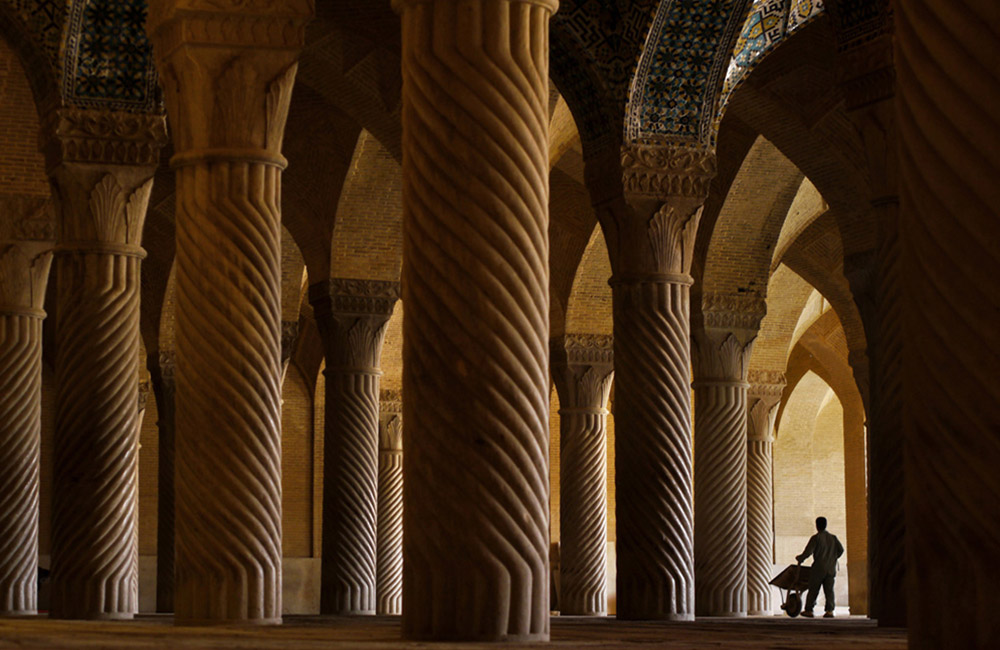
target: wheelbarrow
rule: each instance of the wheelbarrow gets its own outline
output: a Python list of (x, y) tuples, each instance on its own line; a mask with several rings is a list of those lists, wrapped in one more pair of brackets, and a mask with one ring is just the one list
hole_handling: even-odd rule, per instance
[(778, 587), (782, 594), (783, 600), (781, 607), (789, 617), (797, 617), (802, 609), (802, 593), (808, 591), (811, 568), (798, 564), (788, 566), (770, 581), (770, 584)]

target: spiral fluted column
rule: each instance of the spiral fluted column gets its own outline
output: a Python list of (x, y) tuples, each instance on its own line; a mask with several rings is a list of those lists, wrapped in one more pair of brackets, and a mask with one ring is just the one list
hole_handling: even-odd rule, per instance
[(377, 574), (376, 578), (377, 610), (378, 615), (400, 615), (402, 610), (403, 523), (402, 519), (403, 505), (402, 428), (402, 402), (399, 392), (382, 390), (380, 398), (379, 433), (378, 514), (377, 527)]
[(173, 350), (161, 350), (155, 357), (151, 356), (147, 361), (157, 405), (158, 421), (158, 432), (157, 547), (156, 611), (162, 613), (174, 612), (175, 566), (175, 450), (176, 446), (175, 431), (176, 355)]
[(399, 283), (368, 280), (332, 279), (310, 287), (310, 298), (323, 340), (327, 362), (325, 373), (327, 415), (325, 419), (322, 560), (320, 611), (325, 614), (376, 614), (376, 536), (379, 452), (379, 364), (384, 333), (399, 293)]
[(747, 447), (747, 613), (752, 616), (772, 616), (773, 612), (771, 580), (774, 566), (773, 472), (774, 419), (784, 386), (784, 377), (779, 373), (752, 371), (748, 374)]
[(41, 340), (44, 298), (51, 258), (51, 244), (43, 241), (26, 241), (19, 238), (29, 233), (8, 231), (20, 230), (15, 223), (27, 215), (8, 215), (0, 222), (0, 469), (0, 613), (0, 617), (35, 614), (37, 610), (37, 586), (41, 377)]
[(613, 374), (613, 341), (611, 336), (579, 334), (567, 334), (551, 342), (552, 373), (560, 399), (560, 449), (561, 613), (571, 615), (605, 615), (607, 611), (607, 408)]
[(643, 145), (631, 142), (617, 151), (596, 152), (587, 161), (587, 184), (610, 251), (613, 274), (612, 280), (616, 395), (617, 617), (623, 619), (694, 619), (694, 587), (690, 341), (690, 269), (701, 209), (715, 170), (715, 153), (708, 149), (690, 149), (667, 144)]
[(282, 579), (280, 380), (281, 376), (280, 268), (282, 138), (306, 22), (313, 10), (309, 2), (289, 0), (246, 6), (240, 3), (216, 4), (193, 12), (185, 2), (168, 0), (151, 6), (148, 24), (172, 126), (177, 200), (176, 398), (175, 421), (176, 503), (175, 622), (185, 624), (233, 622), (280, 623)]
[(995, 380), (1000, 361), (1000, 330), (996, 329), (1000, 305), (1000, 254), (995, 244), (1000, 168), (1000, 124), (994, 110), (1000, 99), (1000, 81), (996, 75), (997, 5), (991, 0), (912, 0), (894, 4), (894, 56), (897, 75), (896, 116), (900, 146), (900, 252), (903, 326), (902, 332), (906, 524), (909, 644), (914, 648), (983, 648), (1000, 646), (1000, 621), (992, 598), (997, 580), (996, 558), (1000, 552), (1000, 519), (995, 505), (1000, 501), (1000, 384)]
[[(882, 626), (905, 627), (908, 591), (905, 585), (904, 446), (903, 428), (900, 279), (899, 246), (899, 210), (896, 125), (894, 112), (895, 72), (893, 68), (891, 23), (886, 19), (876, 35), (866, 34), (842, 45), (843, 86), (848, 114), (854, 123), (864, 145), (870, 191), (871, 219), (876, 228), (877, 246), (871, 255), (872, 279), (858, 287), (852, 279), (852, 288), (865, 324), (871, 383), (868, 407), (867, 463), (868, 471), (868, 614)], [(852, 587), (851, 611), (859, 613), (854, 592)], [(851, 580), (853, 584), (857, 565), (852, 563)]]
[(747, 363), (765, 306), (762, 298), (710, 293), (702, 296), (702, 325), (694, 328), (695, 457), (694, 480), (695, 502), (695, 537), (696, 615), (701, 616), (746, 616), (747, 610)]
[(549, 637), (548, 428), (548, 21), (557, 4), (554, 0), (395, 0), (402, 15), (404, 226), (403, 298), (408, 306), (404, 326), (404, 532), (404, 590), (403, 635), (409, 639), (538, 641)]
[(160, 145), (166, 140), (163, 116), (119, 114), (61, 108), (47, 117), (45, 151), (59, 227), (55, 258), (57, 320), (55, 330), (56, 409), (53, 458), (51, 569), (51, 617), (74, 619), (131, 619), (138, 606), (138, 542), (137, 515), (139, 295), (142, 229)]

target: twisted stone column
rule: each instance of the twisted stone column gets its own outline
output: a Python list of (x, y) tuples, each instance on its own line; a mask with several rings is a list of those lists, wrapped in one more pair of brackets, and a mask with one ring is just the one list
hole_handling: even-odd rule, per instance
[(715, 170), (714, 151), (684, 149), (668, 145), (632, 145), (623, 148), (620, 157), (622, 185), (612, 186), (614, 162), (596, 157), (588, 161), (588, 183), (609, 247), (614, 275), (612, 279), (616, 392), (617, 614), (620, 619), (655, 619), (688, 620), (694, 619), (694, 583), (690, 369), (690, 267), (701, 208)]
[(41, 380), (41, 337), (44, 299), (51, 257), (51, 242), (30, 240), (51, 237), (51, 223), (48, 233), (25, 232), (25, 221), (29, 223), (35, 210), (44, 214), (47, 206), (43, 200), (22, 200), (15, 206), (6, 201), (0, 202), (0, 469), (0, 556), (0, 616), (31, 615), (37, 611), (38, 526)]
[(874, 276), (871, 289), (873, 308), (860, 310), (866, 326), (871, 382), (868, 416), (868, 585), (868, 614), (882, 626), (905, 627), (907, 606), (904, 499), (904, 451), (902, 387), (902, 320), (900, 299), (899, 210), (896, 128), (894, 110), (895, 75), (892, 58), (891, 25), (886, 22), (877, 38), (868, 37), (845, 46), (842, 84), (849, 113), (864, 143), (870, 189), (871, 217), (876, 225), (877, 248), (874, 252)]
[(607, 408), (613, 374), (613, 340), (611, 336), (579, 334), (567, 334), (551, 342), (552, 373), (560, 400), (560, 449), (561, 613), (572, 615), (606, 615), (607, 611)]
[(61, 108), (50, 115), (44, 128), (47, 135), (45, 150), (60, 228), (55, 255), (57, 317), (55, 332), (56, 417), (53, 451), (51, 614), (54, 618), (88, 619), (131, 618), (138, 607), (137, 484), (138, 438), (137, 434), (140, 260), (146, 255), (139, 245), (159, 149), (166, 136), (163, 116), (95, 112)]
[(156, 357), (148, 360), (147, 365), (150, 369), (151, 379), (157, 404), (159, 438), (158, 442), (157, 551), (156, 611), (160, 613), (174, 612), (175, 566), (175, 452), (176, 444), (175, 435), (176, 353), (172, 350), (160, 350)]
[(1000, 163), (994, 143), (1000, 141), (1000, 124), (994, 114), (1000, 95), (1000, 82), (995, 75), (997, 7), (991, 0), (914, 0), (894, 4), (894, 53), (897, 75), (896, 115), (900, 145), (900, 252), (903, 323), (902, 334), (906, 524), (909, 602), (908, 621), (910, 648), (997, 647), (1000, 643), (1000, 624), (992, 597), (997, 578), (996, 558), (1000, 551), (1000, 518), (995, 507), (1000, 498), (1000, 384), (995, 380), (1000, 361), (1000, 339), (996, 316), (1000, 309), (1000, 262), (995, 245), (1000, 188)]
[(183, 624), (233, 622), (273, 623), (281, 621), (281, 578), (280, 353), (280, 177), (286, 162), (280, 152), (298, 57), (312, 5), (304, 0), (286, 0), (245, 7), (239, 3), (206, 5), (195, 12), (186, 2), (166, 0), (151, 6), (148, 23), (171, 121), (175, 155), (171, 162), (177, 173), (177, 234), (176, 507), (175, 622)]
[(708, 293), (702, 297), (702, 326), (694, 327), (695, 457), (695, 537), (696, 615), (701, 616), (745, 616), (747, 611), (747, 376), (749, 355), (765, 309), (764, 299), (758, 297)]
[(549, 635), (548, 486), (548, 108), (548, 18), (557, 6), (555, 0), (428, 0), (395, 0), (402, 15), (404, 226), (403, 298), (408, 306), (404, 326), (404, 410), (407, 434), (404, 440), (404, 592), (403, 633), (406, 638), (442, 640), (547, 640)]
[(785, 383), (782, 374), (756, 371), (748, 374), (747, 419), (747, 609), (750, 616), (771, 616), (773, 612), (771, 579), (774, 565), (773, 474), (773, 453), (775, 417)]
[(325, 425), (321, 596), (320, 609), (323, 614), (374, 614), (376, 610), (376, 543), (379, 419), (379, 362), (384, 334), (399, 293), (399, 283), (368, 280), (332, 279), (310, 287), (310, 298), (326, 352), (326, 412)]
[(399, 615), (402, 611), (403, 522), (402, 518), (403, 506), (402, 428), (402, 403), (400, 393), (393, 391), (382, 391), (380, 398), (379, 433), (378, 519), (377, 524), (377, 576), (376, 585), (378, 615)]

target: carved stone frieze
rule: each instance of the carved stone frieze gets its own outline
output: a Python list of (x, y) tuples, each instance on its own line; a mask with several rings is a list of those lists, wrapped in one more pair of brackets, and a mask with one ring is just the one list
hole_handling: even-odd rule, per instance
[(766, 302), (764, 298), (755, 294), (740, 294), (711, 292), (702, 295), (702, 315), (703, 323), (706, 328), (713, 329), (757, 331), (763, 318), (766, 314)]
[(167, 140), (166, 121), (163, 114), (114, 112), (99, 110), (75, 108), (60, 108), (54, 110), (47, 116), (42, 129), (42, 150), (50, 170), (60, 164), (75, 163), (129, 165), (154, 165), (158, 163), (160, 150)]
[(717, 168), (715, 152), (710, 150), (690, 148), (668, 144), (656, 145), (634, 143), (621, 147), (621, 162), (625, 194), (644, 195), (659, 198), (670, 196), (683, 196), (704, 199), (708, 193), (709, 185), (716, 173)]
[(727, 330), (709, 329), (694, 329), (692, 350), (695, 373), (695, 384), (725, 382), (744, 384), (748, 369), (748, 364), (755, 336), (746, 340)]
[(613, 375), (613, 337), (608, 335), (578, 334), (567, 334), (551, 340), (550, 344), (552, 373), (559, 394), (561, 410), (588, 409), (604, 410), (607, 404)]
[(780, 396), (786, 384), (786, 379), (784, 373), (779, 371), (761, 370), (750, 370), (747, 377), (747, 381), (750, 385), (749, 393), (751, 397), (757, 396), (761, 397), (765, 395), (775, 395)]
[(43, 197), (23, 195), (0, 195), (0, 241), (7, 240), (50, 242), (55, 239), (55, 223), (52, 202), (48, 199)]
[(347, 279), (335, 278), (325, 282), (316, 283), (309, 288), (310, 302), (315, 306), (323, 306), (325, 301), (329, 301), (328, 309), (339, 314), (378, 315), (390, 316), (400, 295), (399, 282), (358, 279)]
[(402, 414), (402, 394), (400, 390), (396, 389), (382, 389), (380, 392), (380, 414)]

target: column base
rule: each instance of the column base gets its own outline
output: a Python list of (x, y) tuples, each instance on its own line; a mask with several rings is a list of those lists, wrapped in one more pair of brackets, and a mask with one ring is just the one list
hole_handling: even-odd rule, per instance
[(250, 619), (180, 619), (175, 616), (174, 622), (174, 626), (209, 627), (236, 626), (258, 626), (281, 625), (283, 621), (282, 617)]
[(55, 612), (49, 612), (49, 618), (53, 620), (109, 621), (130, 620), (134, 619), (135, 614), (131, 612), (121, 612), (79, 613), (59, 614)]
[(706, 614), (701, 614), (696, 617), (698, 618), (746, 618), (748, 613), (741, 611), (722, 611), (720, 612), (713, 612)]
[(774, 612), (771, 610), (752, 610), (747, 613), (748, 618), (749, 617), (774, 616)]
[(550, 633), (515, 635), (445, 635), (432, 633), (418, 634), (404, 632), (402, 639), (410, 641), (437, 642), (462, 642), (466, 643), (487, 642), (521, 643), (546, 642), (550, 641)]
[(638, 613), (626, 614), (620, 613), (616, 615), (617, 620), (630, 621), (694, 621), (696, 616), (692, 613), (652, 613), (646, 614)]
[(0, 618), (22, 618), (26, 617), (37, 616), (38, 614), (37, 610), (12, 610), (8, 611), (0, 611)]

